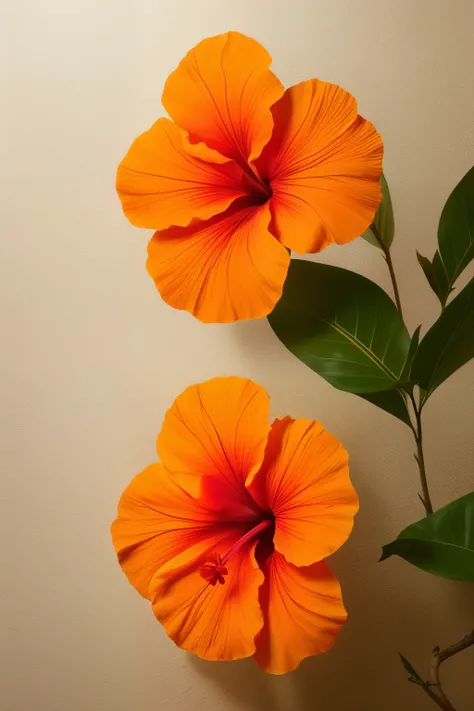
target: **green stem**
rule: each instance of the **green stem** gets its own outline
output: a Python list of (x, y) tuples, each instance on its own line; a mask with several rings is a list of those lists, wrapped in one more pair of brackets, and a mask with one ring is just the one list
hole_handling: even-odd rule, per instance
[(410, 393), (410, 397), (413, 407), (415, 415), (416, 425), (414, 428), (414, 436), (417, 448), (417, 452), (415, 455), (419, 470), (422, 493), (420, 497), (425, 509), (426, 515), (429, 515), (433, 513), (433, 508), (429, 491), (426, 471), (423, 444), (423, 434), (421, 416), (421, 407), (419, 407), (412, 393)]
[(374, 222), (370, 227), (370, 228), (379, 244), (381, 249), (383, 252), (389, 271), (393, 289), (396, 306), (403, 320), (403, 313), (398, 285), (396, 277), (390, 250), (384, 243)]
[[(428, 486), (424, 456), (421, 415), (421, 407), (418, 406), (412, 393), (410, 393), (410, 398), (412, 402), (416, 421), (416, 426), (411, 425), (417, 448), (417, 453), (414, 455), (418, 465), (422, 490), (422, 495), (420, 497), (425, 509), (426, 515), (433, 513), (433, 509)], [(390, 250), (384, 243), (375, 224), (372, 222), (371, 229), (381, 248), (384, 254), (391, 278), (396, 306), (403, 321), (403, 313), (398, 285), (392, 260)]]
[(395, 301), (403, 321), (403, 313), (399, 291), (395, 273), (391, 256), (390, 250), (384, 250), (385, 257), (390, 274), (394, 293)]

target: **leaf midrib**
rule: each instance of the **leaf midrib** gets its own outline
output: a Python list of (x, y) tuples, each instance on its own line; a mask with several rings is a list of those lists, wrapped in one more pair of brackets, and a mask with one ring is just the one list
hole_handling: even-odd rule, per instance
[(474, 548), (469, 548), (456, 544), (443, 541), (439, 541), (435, 539), (425, 538), (402, 537), (395, 540), (399, 542), (402, 541), (408, 541), (412, 543), (427, 543), (434, 544), (440, 546), (445, 546), (450, 548), (454, 548), (463, 551), (465, 551), (474, 555)]
[[(467, 221), (469, 236), (468, 243), (461, 258), (457, 259), (456, 254), (455, 257), (457, 264), (454, 268), (453, 273), (450, 278), (444, 262), (444, 256), (442, 247), (446, 248), (449, 243), (449, 239), (444, 240), (442, 244), (438, 236), (439, 247), (437, 251), (446, 274), (448, 286), (448, 296), (454, 285), (460, 275), (471, 261), (472, 257), (464, 264), (464, 261), (472, 249), (474, 253), (474, 240), (473, 238), (474, 234), (472, 230), (470, 216), (468, 211), (466, 223)], [(463, 200), (464, 207), (467, 209), (467, 204), (465, 200)]]
[(319, 319), (331, 327), (341, 335), (345, 336), (350, 342), (362, 352), (381, 370), (395, 382), (398, 382), (398, 377), (374, 354), (362, 343), (345, 329), (331, 321), (321, 316), (318, 316)]
[(433, 381), (437, 380), (434, 377), (443, 359), (445, 354), (452, 341), (456, 337), (459, 330), (464, 323), (467, 317), (471, 316), (470, 308), (469, 310), (470, 305), (469, 300), (465, 306), (463, 312), (458, 321), (453, 331), (448, 339), (445, 343), (433, 367), (428, 383), (427, 391), (430, 395), (437, 386), (433, 387)]

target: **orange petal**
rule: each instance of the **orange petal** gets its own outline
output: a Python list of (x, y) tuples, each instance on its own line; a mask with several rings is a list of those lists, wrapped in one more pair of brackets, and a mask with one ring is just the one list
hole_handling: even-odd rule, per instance
[(248, 379), (236, 377), (218, 377), (188, 388), (177, 398), (166, 414), (163, 426), (157, 442), (158, 454), (165, 465), (174, 472), (175, 479), (188, 489), (190, 476), (197, 478), (203, 487), (201, 495), (207, 506), (219, 511), (228, 520), (253, 520), (259, 510), (245, 487), (245, 479), (258, 469), (262, 463), (270, 427), (268, 423), (269, 398), (265, 390)]
[(183, 145), (187, 154), (195, 157), (207, 162), (221, 164), (227, 163), (231, 161), (231, 159), (208, 147), (204, 142), (192, 143), (187, 132), (183, 131)]
[(256, 640), (257, 649), (254, 658), (265, 671), (275, 674), (281, 674), (294, 670), (304, 658), (327, 651), (332, 647), (347, 617), (343, 602), (339, 583), (325, 562), (321, 561), (308, 567), (297, 567), (287, 562), (281, 554), (274, 552), (268, 559), (264, 567), (265, 581), (260, 591), (260, 601), (264, 615), (264, 626)]
[(273, 308), (280, 297), (289, 264), (289, 256), (286, 250), (269, 231), (270, 212), (267, 204), (238, 210), (231, 208), (224, 214), (203, 222), (196, 222), (185, 228), (172, 228), (155, 234), (149, 244), (147, 268), (163, 299), (174, 308), (187, 310), (203, 322), (232, 322), (238, 319), (258, 318), (267, 315)]
[(239, 168), (221, 156), (221, 164), (207, 162), (212, 159), (217, 161), (218, 157), (204, 148), (199, 152), (196, 147), (196, 157), (189, 155), (186, 149), (187, 136), (180, 128), (167, 119), (161, 118), (151, 128), (136, 139), (118, 168), (116, 185), (125, 215), (134, 226), (158, 230), (167, 228), (172, 225), (186, 226), (193, 218), (206, 219), (225, 210), (234, 199), (245, 194), (242, 184), (242, 176)]
[(314, 79), (291, 87), (272, 109), (275, 125), (273, 136), (257, 163), (262, 178), (270, 182), (273, 191), (272, 208), (275, 230), (284, 245), (300, 253), (317, 252), (334, 242), (341, 244), (351, 241), (363, 233), (371, 223), (381, 198), (379, 179), (382, 171), (383, 144), (381, 138), (371, 123), (357, 115), (357, 105), (355, 99), (339, 86)]
[(121, 566), (131, 583), (144, 597), (148, 597), (148, 588), (150, 581), (159, 568), (184, 550), (203, 540), (215, 535), (218, 530), (222, 536), (223, 525), (214, 513), (179, 487), (170, 474), (160, 464), (156, 463), (148, 467), (134, 478), (121, 496), (118, 507), (118, 515), (111, 528), (113, 542)]
[(162, 102), (172, 119), (190, 134), (191, 143), (198, 143), (202, 141), (222, 154), (240, 162), (249, 161), (260, 155), (262, 149), (270, 138), (273, 126), (270, 108), (283, 94), (283, 86), (269, 69), (271, 58), (267, 51), (256, 41), (237, 32), (229, 32), (202, 41), (189, 52), (166, 82), (162, 98)]
[(269, 508), (275, 516), (276, 526), (273, 540), (276, 550), (283, 554), (288, 561), (299, 566), (309, 565), (323, 559), (338, 549), (349, 536), (358, 507), (358, 499), (349, 477), (348, 456), (340, 442), (317, 422), (287, 417), (282, 420), (275, 420), (270, 433), (264, 462), (261, 469), (255, 476), (249, 487), (253, 497), (264, 508)]
[(255, 651), (255, 638), (264, 623), (258, 599), (258, 592), (263, 580), (263, 575), (254, 558), (255, 543), (248, 544), (225, 564), (227, 573), (222, 584), (211, 585), (204, 580), (199, 569), (219, 553), (222, 557), (238, 538), (238, 533), (198, 545), (158, 571), (150, 585), (150, 592), (153, 597), (153, 611), (171, 639), (181, 648), (208, 660), (231, 660), (251, 656)]

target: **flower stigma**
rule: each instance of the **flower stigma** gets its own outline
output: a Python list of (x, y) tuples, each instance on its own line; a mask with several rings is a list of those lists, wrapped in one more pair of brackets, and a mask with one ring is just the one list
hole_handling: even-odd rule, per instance
[(208, 561), (200, 567), (199, 572), (202, 578), (209, 584), (214, 586), (218, 583), (222, 585), (225, 583), (225, 578), (228, 574), (228, 570), (226, 566), (231, 557), (238, 553), (247, 542), (258, 535), (263, 531), (271, 528), (275, 525), (273, 518), (268, 518), (258, 524), (236, 541), (222, 558), (221, 554), (216, 554), (214, 561)]

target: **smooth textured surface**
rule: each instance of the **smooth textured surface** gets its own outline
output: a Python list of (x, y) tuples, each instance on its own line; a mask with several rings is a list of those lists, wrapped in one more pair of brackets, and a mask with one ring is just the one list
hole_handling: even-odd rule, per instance
[(269, 322), (282, 343), (303, 362), (340, 390), (360, 394), (388, 390), (399, 383), (409, 351), (410, 337), (400, 315), (393, 302), (383, 289), (373, 282), (352, 271), (333, 266), (293, 259), (282, 297), (269, 317)]
[[(377, 564), (381, 547), (422, 514), (409, 429), (358, 397), (336, 391), (284, 349), (265, 321), (208, 327), (162, 303), (144, 267), (149, 232), (133, 229), (122, 215), (114, 187), (115, 169), (133, 139), (160, 115), (160, 96), (166, 77), (198, 39), (233, 28), (257, 37), (274, 57), (273, 69), (287, 87), (312, 75), (341, 84), (358, 98), (361, 110), (381, 131), (386, 145), (385, 171), (397, 216), (393, 254), (410, 328), (431, 323), (440, 309), (415, 259), (415, 249), (432, 256), (441, 204), (474, 161), (473, 0), (400, 0), (396, 4), (369, 0), (173, 0), (81, 0), (19, 0), (2, 9), (0, 48), (10, 53), (2, 115), (2, 211), (2, 454), (1, 539), (2, 710), (7, 711), (310, 711), (431, 711), (431, 701), (406, 681), (396, 651), (400, 651), (424, 674), (433, 643), (450, 644), (473, 628), (473, 586), (435, 578), (396, 558)], [(347, 447), (361, 506), (352, 538), (332, 562), (342, 584), (350, 618), (334, 649), (283, 678), (266, 677), (252, 661), (217, 665), (199, 661), (175, 648), (154, 619), (147, 603), (131, 588), (115, 560), (108, 530), (123, 486), (154, 458), (155, 436), (174, 397), (192, 382), (227, 373), (248, 376), (268, 388), (274, 416), (318, 418)], [(473, 490), (474, 366), (472, 362), (434, 393), (425, 414), (426, 459), (435, 507)], [(332, 247), (317, 259), (358, 270), (388, 288), (388, 276), (379, 250), (358, 239), (347, 247)], [(461, 711), (474, 707), (473, 648), (442, 666), (446, 689)], [(472, 277), (472, 264), (461, 278)]]
[(474, 493), (470, 493), (456, 500), (427, 517), (423, 518), (404, 529), (394, 541), (384, 546), (382, 556), (384, 560), (392, 555), (398, 555), (423, 570), (447, 578), (465, 582), (474, 582)]
[(289, 263), (289, 250), (315, 253), (332, 243), (342, 244), (357, 239), (370, 224), (380, 200), (383, 150), (382, 138), (370, 122), (358, 115), (355, 97), (338, 85), (314, 79), (286, 89), (268, 68), (272, 58), (258, 41), (233, 30), (198, 41), (166, 81), (161, 103), (177, 124), (162, 118), (136, 139), (117, 170), (117, 189), (124, 213), (133, 225), (157, 230), (150, 243), (147, 269), (164, 301), (174, 308), (187, 311), (204, 323), (228, 323), (267, 316), (280, 298)]

